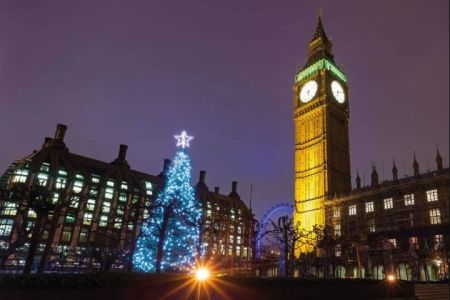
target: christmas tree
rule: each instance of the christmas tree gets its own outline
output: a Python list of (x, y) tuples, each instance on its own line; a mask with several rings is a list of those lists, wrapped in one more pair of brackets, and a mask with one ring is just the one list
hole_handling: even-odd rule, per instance
[(190, 185), (191, 177), (191, 161), (186, 149), (189, 145), (191, 138), (184, 130), (179, 136), (175, 136), (178, 145), (181, 149), (176, 152), (173, 163), (165, 175), (165, 186), (155, 201), (149, 217), (144, 223), (137, 241), (136, 248), (133, 258), (133, 264), (136, 271), (149, 272), (176, 271), (188, 270), (195, 264), (199, 235), (199, 221), (201, 214), (200, 206), (195, 197), (194, 188)]

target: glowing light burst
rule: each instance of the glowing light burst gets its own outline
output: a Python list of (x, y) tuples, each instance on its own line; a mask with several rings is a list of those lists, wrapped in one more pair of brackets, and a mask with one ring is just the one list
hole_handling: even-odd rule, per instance
[(391, 274), (387, 275), (387, 280), (391, 282), (394, 282), (396, 279), (395, 275)]
[(182, 131), (180, 135), (176, 135), (174, 136), (177, 141), (176, 147), (180, 147), (183, 149), (189, 147), (191, 147), (190, 146), (189, 142), (195, 137), (191, 136), (188, 136), (186, 132), (187, 131)]
[(202, 267), (195, 270), (195, 276), (198, 281), (204, 281), (210, 278), (210, 273), (208, 269), (204, 267)]

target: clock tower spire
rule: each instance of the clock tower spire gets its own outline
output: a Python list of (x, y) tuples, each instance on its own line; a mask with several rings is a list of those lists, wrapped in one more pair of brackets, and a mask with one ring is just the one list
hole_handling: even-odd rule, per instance
[[(319, 13), (317, 26), (313, 38), (309, 43), (306, 63), (302, 69), (295, 75), (293, 88), (294, 96), (295, 152), (295, 167), (294, 194), (295, 200), (294, 221), (302, 230), (311, 231), (314, 225), (325, 225), (325, 214), (324, 205), (325, 201), (331, 201), (337, 195), (348, 193), (351, 189), (349, 142), (349, 133), (348, 129), (349, 115), (347, 78), (343, 71), (336, 66), (332, 49), (332, 44), (325, 32), (322, 22), (322, 18)], [(314, 250), (314, 246), (303, 246), (300, 252), (310, 252)]]

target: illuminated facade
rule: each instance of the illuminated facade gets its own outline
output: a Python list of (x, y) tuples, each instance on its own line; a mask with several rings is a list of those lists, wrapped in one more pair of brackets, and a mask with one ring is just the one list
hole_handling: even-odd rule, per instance
[(360, 176), (356, 176), (356, 187), (352, 189), (350, 172), (348, 87), (345, 74), (336, 66), (332, 52), (332, 44), (325, 34), (320, 17), (315, 34), (309, 45), (306, 65), (295, 75), (294, 92), (295, 157), (295, 199), (294, 222), (307, 232), (311, 232), (314, 225), (321, 225), (320, 237), (310, 233), (296, 254), (314, 252), (315, 264), (302, 272), (319, 277), (342, 277), (383, 279), (389, 275), (406, 280), (437, 280), (447, 278), (450, 253), (449, 200), (449, 168), (444, 168), (442, 158), (438, 151), (436, 157), (436, 170), (419, 173), (419, 164), (414, 156), (412, 165), (413, 175), (399, 178), (395, 162), (392, 171), (392, 180), (380, 181), (375, 166), (373, 166), (370, 186), (362, 186)]
[[(309, 44), (307, 61), (304, 67), (296, 74), (293, 88), (294, 94), (295, 153), (295, 172), (294, 195), (295, 199), (294, 222), (307, 231), (311, 231), (314, 225), (325, 225), (324, 201), (329, 197), (349, 192), (351, 188), (349, 144), (348, 123), (349, 119), (347, 79), (345, 75), (335, 64), (330, 41), (326, 35), (320, 18), (313, 38)], [(313, 250), (314, 246), (303, 246), (300, 252), (309, 252)]]
[(255, 226), (256, 223), (251, 208), (248, 208), (240, 196), (237, 190), (237, 182), (232, 182), (232, 187), (231, 192), (227, 195), (220, 194), (218, 186), (214, 188), (214, 191), (210, 191), (205, 181), (206, 171), (200, 171), (199, 181), (196, 185), (197, 197), (201, 204), (203, 211), (201, 234), (203, 249), (205, 263), (220, 271), (230, 274), (249, 274), (251, 271), (251, 265), (253, 261), (253, 254)]
[(354, 277), (383, 279), (390, 274), (404, 280), (440, 280), (448, 277), (450, 247), (449, 187), (450, 183), (449, 169), (443, 167), (442, 159), (438, 152), (436, 157), (437, 169), (419, 174), (419, 163), (414, 159), (413, 163), (414, 175), (399, 179), (395, 164), (392, 173), (392, 180), (379, 182), (376, 169), (372, 169), (371, 184), (363, 187), (358, 175), (356, 181), (356, 188), (346, 195), (328, 199), (325, 203), (326, 224), (334, 242), (322, 247), (322, 253), (328, 252), (333, 271), (335, 277)]
[[(38, 241), (37, 258), (33, 264), (33, 270), (39, 263), (39, 258), (47, 246), (49, 255), (45, 266), (45, 270), (72, 270), (81, 271), (91, 269), (131, 269), (131, 254), (134, 250), (135, 242), (144, 219), (149, 216), (154, 199), (164, 182), (164, 175), (170, 164), (170, 160), (164, 160), (164, 170), (158, 175), (152, 175), (131, 169), (126, 159), (127, 146), (121, 144), (117, 158), (110, 162), (105, 162), (71, 153), (64, 142), (66, 126), (59, 124), (57, 128), (54, 138), (45, 138), (42, 148), (23, 158), (14, 162), (0, 178), (0, 268), (14, 270), (23, 268), (34, 233)], [(232, 192), (228, 195), (220, 194), (218, 188), (210, 192), (204, 181), (205, 175), (203, 170), (196, 188), (203, 214), (202, 235), (205, 257), (222, 269), (240, 272), (248, 271), (252, 256), (253, 218), (251, 211), (240, 198), (237, 192), (237, 183), (233, 183)], [(33, 210), (33, 205), (29, 202), (36, 200), (28, 194), (33, 191), (35, 186), (42, 188), (40, 197), (48, 204), (42, 207), (45, 211), (40, 215)], [(37, 232), (32, 231), (42, 215), (41, 229)]]

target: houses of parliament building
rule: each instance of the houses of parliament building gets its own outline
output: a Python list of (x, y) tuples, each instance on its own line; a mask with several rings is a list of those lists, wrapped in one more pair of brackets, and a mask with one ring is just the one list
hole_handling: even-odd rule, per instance
[(331, 42), (326, 36), (320, 15), (313, 39), (309, 43), (306, 64), (295, 74), (294, 87), (295, 161), (295, 197), (294, 222), (303, 230), (312, 231), (315, 226), (320, 226), (331, 237), (326, 244), (317, 237), (317, 243), (304, 243), (297, 250), (297, 255), (317, 253), (322, 261), (314, 272), (317, 277), (329, 273), (335, 277), (358, 277), (382, 279), (391, 274), (399, 278), (409, 280), (432, 280), (448, 278), (448, 267), (450, 243), (449, 208), (449, 169), (443, 167), (443, 160), (437, 150), (436, 157), (436, 166), (433, 171), (421, 172), (419, 164), (415, 157), (411, 161), (412, 176), (400, 178), (394, 161), (392, 168), (392, 179), (380, 182), (376, 167), (372, 170), (370, 186), (362, 186), (360, 176), (356, 175), (356, 187), (352, 188), (350, 171), (348, 82), (345, 73), (336, 65)]

